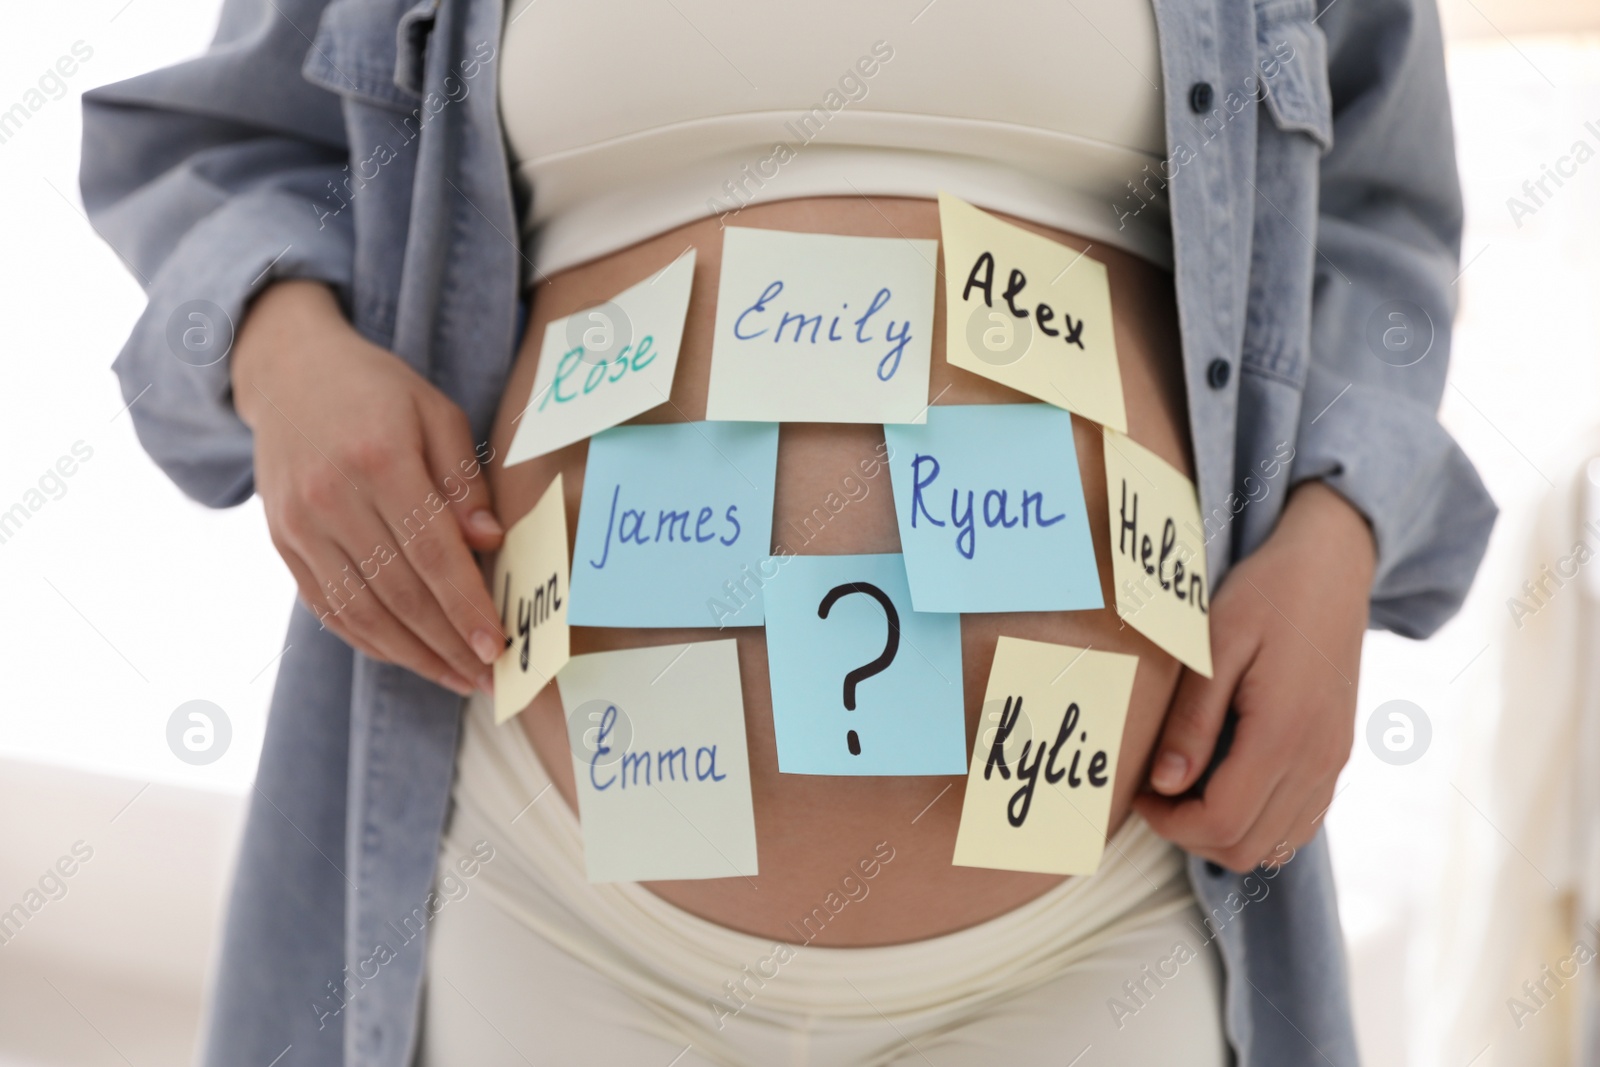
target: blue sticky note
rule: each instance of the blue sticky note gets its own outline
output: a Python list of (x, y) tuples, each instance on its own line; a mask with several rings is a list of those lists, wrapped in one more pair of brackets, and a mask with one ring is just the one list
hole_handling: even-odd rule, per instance
[(837, 775), (937, 775), (965, 773), (965, 728), (959, 615), (913, 612), (902, 555), (780, 556), (770, 559), (762, 574), (775, 574), (764, 586), (769, 674), (780, 772)]
[(1005, 612), (1098, 609), (1104, 605), (1078, 465), (1070, 413), (1048, 404), (933, 406), (924, 425), (885, 425), (893, 493), (913, 601), (919, 612)]
[(595, 435), (590, 442), (572, 566), (569, 624), (587, 626), (648, 627), (755, 626), (764, 622), (756, 569), (770, 553), (778, 436), (776, 423), (700, 422), (616, 427)]

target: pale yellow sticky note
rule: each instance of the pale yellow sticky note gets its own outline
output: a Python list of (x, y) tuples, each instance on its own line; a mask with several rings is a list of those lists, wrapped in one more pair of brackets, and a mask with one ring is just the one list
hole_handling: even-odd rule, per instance
[(1124, 724), (1138, 662), (1137, 656), (1003, 637), (999, 638), (985, 693), (984, 715), (974, 747), (954, 853), (953, 865), (1061, 874), (1090, 874), (1098, 868), (1104, 847)]
[(546, 326), (533, 386), (504, 461), (508, 467), (579, 441), (666, 402), (670, 396), (692, 288), (696, 251), (692, 248), (661, 270), (606, 302), (551, 322)]
[(708, 420), (780, 422), (922, 423), (927, 409), (936, 285), (936, 241), (789, 232), (732, 227), (725, 229), (706, 415)]
[(758, 874), (753, 804), (736, 640), (725, 640), (621, 650), (574, 656), (557, 681), (566, 713), (589, 881), (598, 882), (717, 878)]
[(494, 665), (495, 722), (502, 723), (524, 709), (570, 659), (570, 633), (567, 619), (569, 594), (569, 553), (562, 477), (559, 473), (534, 509), (517, 522), (507, 534), (497, 560), (493, 590), (499, 609), (502, 630), (511, 642)]
[(1119, 432), (1106, 430), (1103, 437), (1110, 524), (1110, 543), (1117, 614), (1188, 667), (1209, 678), (1213, 673), (1209, 627), (1211, 595), (1196, 485), (1160, 457)]
[(1001, 220), (943, 192), (939, 197), (946, 295), (947, 362), (1125, 433), (1127, 426), (1106, 266), (1091, 256)]

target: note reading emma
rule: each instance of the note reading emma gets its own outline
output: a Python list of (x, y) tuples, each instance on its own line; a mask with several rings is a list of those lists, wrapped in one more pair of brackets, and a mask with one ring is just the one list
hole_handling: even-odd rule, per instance
[(752, 798), (736, 640), (727, 640), (620, 650), (573, 657), (557, 682), (566, 713), (589, 881), (595, 882), (715, 878), (758, 874)]

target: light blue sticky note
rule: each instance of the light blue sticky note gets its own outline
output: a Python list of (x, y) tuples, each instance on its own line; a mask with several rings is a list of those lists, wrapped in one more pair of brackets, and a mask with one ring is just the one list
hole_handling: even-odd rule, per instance
[(1070, 413), (1050, 404), (933, 406), (924, 425), (885, 425), (894, 499), (913, 601), (919, 612), (1000, 612), (1098, 609), (1104, 605), (1078, 466)]
[(965, 772), (965, 726), (959, 615), (913, 612), (902, 555), (774, 556), (761, 573), (777, 573), (764, 585), (769, 673), (780, 772), (837, 775), (957, 775)]
[(763, 623), (758, 566), (770, 553), (778, 436), (776, 423), (700, 422), (616, 427), (595, 435), (590, 442), (572, 567), (569, 624), (585, 626), (648, 627), (754, 626)]

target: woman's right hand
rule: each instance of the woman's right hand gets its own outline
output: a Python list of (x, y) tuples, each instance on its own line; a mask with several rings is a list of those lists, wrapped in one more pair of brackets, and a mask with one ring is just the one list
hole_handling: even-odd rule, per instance
[(503, 536), (464, 412), (393, 353), (369, 343), (346, 321), (330, 289), (319, 283), (292, 280), (275, 283), (254, 301), (235, 340), (231, 368), (235, 409), (254, 432), (255, 478), (273, 542), (295, 578), (302, 598), (328, 628), (373, 658), (402, 665), (463, 695), (492, 684), (488, 670), (505, 645), (499, 621), (473, 552), (498, 549)]

